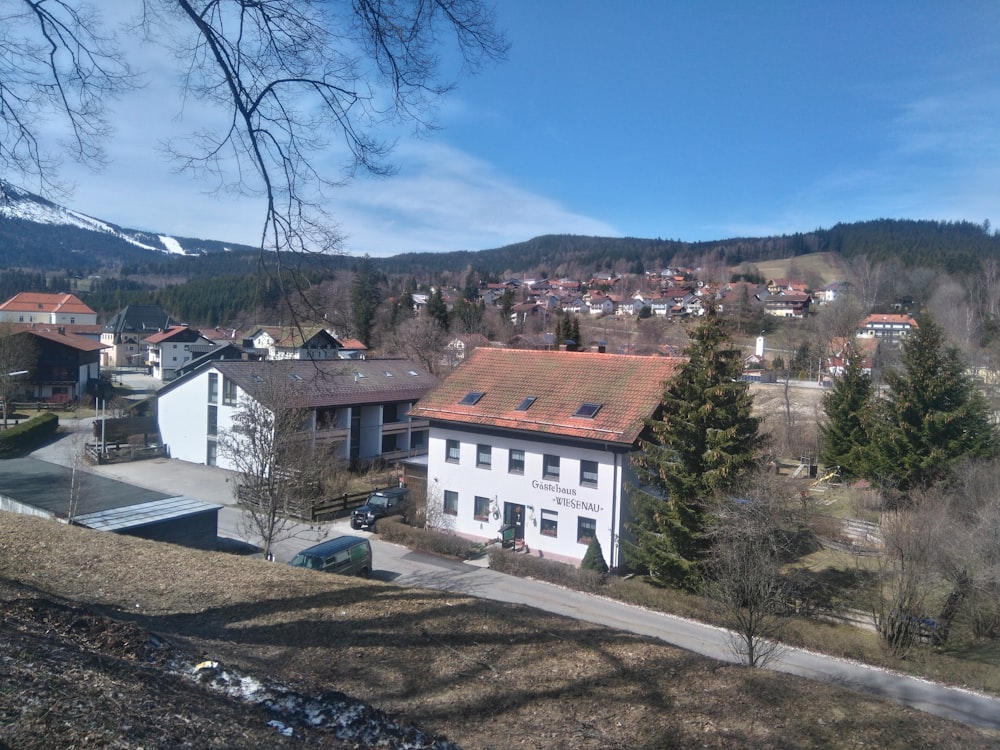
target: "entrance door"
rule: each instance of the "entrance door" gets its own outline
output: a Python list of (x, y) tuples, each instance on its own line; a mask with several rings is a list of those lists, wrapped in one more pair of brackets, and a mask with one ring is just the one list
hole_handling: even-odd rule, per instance
[(524, 529), (525, 505), (506, 502), (504, 504), (504, 524), (513, 526), (515, 530), (514, 538), (520, 540), (524, 540)]

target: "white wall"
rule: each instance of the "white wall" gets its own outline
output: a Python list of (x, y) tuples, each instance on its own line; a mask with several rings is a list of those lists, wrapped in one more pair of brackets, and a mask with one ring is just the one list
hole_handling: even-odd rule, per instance
[[(503, 436), (483, 436), (432, 426), (428, 454), (428, 502), (438, 506), (430, 514), (433, 519), (443, 518), (443, 523), (462, 535), (478, 539), (495, 539), (503, 522), (504, 502), (526, 505), (525, 541), (531, 552), (567, 561), (580, 562), (588, 546), (577, 541), (578, 517), (594, 518), (597, 522), (597, 536), (608, 565), (621, 565), (617, 546), (622, 512), (623, 474), (628, 462), (627, 455), (597, 448), (591, 449)], [(598, 465), (598, 486), (593, 488), (580, 485), (580, 460), (596, 461)], [(543, 454), (560, 455), (560, 480), (556, 482), (543, 478)], [(525, 466), (523, 476), (507, 472), (510, 448), (525, 450)], [(557, 537), (543, 536), (540, 531), (542, 510), (557, 512)], [(443, 515), (440, 510), (445, 490), (458, 491), (458, 516)], [(474, 519), (474, 499), (478, 494), (491, 500), (489, 521)], [(478, 443), (492, 445), (492, 464), (489, 470), (476, 466)], [(447, 439), (458, 439), (461, 444), (460, 462), (456, 464), (445, 461)], [(501, 515), (497, 520), (493, 516), (494, 509)]]
[[(215, 373), (219, 380), (217, 408), (218, 420), (218, 434), (231, 430), (234, 407), (222, 404), (223, 376), (213, 368), (206, 368), (191, 378), (158, 397), (158, 422), (162, 440), (169, 448), (171, 457), (199, 464), (206, 464), (208, 444), (208, 416), (209, 372)], [(217, 458), (217, 466), (229, 469), (233, 468), (220, 451)]]

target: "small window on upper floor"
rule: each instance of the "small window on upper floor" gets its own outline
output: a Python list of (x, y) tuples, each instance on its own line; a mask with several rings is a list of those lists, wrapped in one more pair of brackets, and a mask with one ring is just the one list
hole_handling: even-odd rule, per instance
[(545, 454), (543, 457), (543, 478), (558, 481), (560, 476), (560, 457), (555, 455)]
[(473, 391), (466, 394), (459, 402), (460, 405), (474, 405), (478, 403), (485, 394), (482, 392)]
[(492, 464), (492, 450), (490, 445), (478, 444), (477, 447), (477, 467), (482, 468), (490, 469)]

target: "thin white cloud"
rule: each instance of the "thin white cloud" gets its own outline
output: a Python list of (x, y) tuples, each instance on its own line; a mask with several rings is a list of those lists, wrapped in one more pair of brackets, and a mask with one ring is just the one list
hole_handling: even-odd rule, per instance
[(490, 164), (444, 144), (421, 141), (402, 145), (396, 154), (400, 169), (398, 175), (385, 180), (359, 180), (335, 196), (337, 203), (333, 210), (348, 236), (347, 247), (352, 252), (385, 255), (414, 251), (478, 250), (526, 240), (541, 234), (558, 233), (597, 235), (618, 235), (620, 231), (606, 222), (576, 213), (555, 201), (519, 185), (501, 174)]

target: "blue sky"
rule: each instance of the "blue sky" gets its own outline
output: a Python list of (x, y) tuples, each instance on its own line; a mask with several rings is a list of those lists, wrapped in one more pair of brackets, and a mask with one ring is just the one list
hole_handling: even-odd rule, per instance
[[(463, 77), (437, 113), (438, 130), (418, 139), (404, 133), (394, 154), (399, 174), (386, 180), (359, 178), (331, 194), (329, 208), (346, 236), (345, 249), (352, 254), (390, 255), (402, 252), (488, 249), (547, 233), (656, 237), (694, 241), (788, 233), (877, 217), (1000, 222), (1000, 3), (992, 2), (608, 2), (600, 0), (500, 0), (496, 13), (512, 44), (508, 60), (474, 77)], [(176, 176), (155, 150), (155, 140), (168, 130), (192, 124), (153, 61), (147, 89), (118, 105), (119, 132), (110, 150), (114, 163), (99, 176), (68, 171), (78, 188), (67, 206), (123, 225), (169, 233), (254, 243), (259, 233), (260, 204), (248, 199), (206, 198), (207, 184)]]

